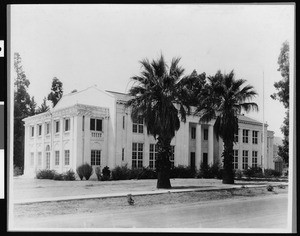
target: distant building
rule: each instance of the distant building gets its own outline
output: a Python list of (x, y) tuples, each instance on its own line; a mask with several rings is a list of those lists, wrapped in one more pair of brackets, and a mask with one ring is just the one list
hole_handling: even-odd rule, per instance
[[(24, 174), (34, 176), (38, 169), (53, 169), (60, 173), (71, 169), (75, 171), (78, 166), (84, 163), (90, 163), (94, 168), (98, 166), (102, 168), (108, 165), (110, 169), (127, 164), (129, 168), (155, 167), (155, 158), (157, 154), (156, 141), (152, 136), (148, 136), (146, 128), (142, 120), (131, 121), (129, 108), (125, 109), (124, 104), (130, 98), (126, 94), (109, 91), (103, 91), (94, 86), (81, 91), (64, 95), (54, 108), (47, 112), (33, 116), (24, 119), (25, 123), (25, 149)], [(211, 164), (218, 161), (222, 164), (221, 156), (223, 149), (223, 143), (221, 139), (217, 140), (214, 134), (214, 121), (199, 124), (199, 116), (188, 116), (185, 124), (181, 121), (180, 128), (171, 142), (173, 153), (171, 163), (176, 166), (181, 165), (194, 167), (199, 170), (201, 162)], [(239, 133), (235, 136), (234, 155), (234, 168), (242, 170), (252, 166), (263, 166), (267, 168), (274, 168), (273, 155), (273, 145), (274, 135), (272, 131), (267, 131), (264, 139), (265, 151), (264, 163), (262, 163), (262, 123), (241, 114), (239, 118)]]
[(283, 145), (283, 143), (282, 138), (278, 137), (274, 137), (273, 154), (274, 152), (274, 168), (276, 171), (283, 172), (283, 171), (286, 167), (286, 166), (283, 159), (278, 155), (279, 147), (279, 146)]

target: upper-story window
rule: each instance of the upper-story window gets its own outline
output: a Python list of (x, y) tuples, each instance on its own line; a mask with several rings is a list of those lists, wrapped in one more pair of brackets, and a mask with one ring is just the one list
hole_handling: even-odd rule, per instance
[(59, 121), (55, 121), (55, 133), (59, 133), (60, 131), (60, 122)]
[(243, 129), (243, 143), (248, 143), (249, 131), (250, 130)]
[(252, 134), (252, 142), (253, 144), (257, 144), (258, 142), (258, 131), (253, 131)]
[(38, 124), (37, 127), (38, 136), (41, 136), (42, 134), (42, 125), (40, 124)]
[(70, 120), (71, 119), (67, 118), (65, 119), (64, 120), (64, 131), (66, 132), (70, 130)]
[(92, 118), (90, 120), (90, 130), (93, 131), (102, 131), (102, 119), (98, 119)]
[(204, 129), (204, 137), (203, 135), (204, 140), (208, 140), (208, 129)]
[(191, 139), (196, 139), (196, 127), (192, 126), (194, 127), (191, 127)]
[(45, 127), (45, 131), (46, 135), (50, 134), (50, 123), (48, 123), (50, 122), (46, 123)]
[(30, 126), (30, 137), (34, 137), (34, 126)]
[(133, 133), (143, 133), (143, 119), (140, 115), (137, 119), (133, 119)]
[(125, 116), (123, 116), (122, 119), (122, 125), (124, 131), (125, 128)]

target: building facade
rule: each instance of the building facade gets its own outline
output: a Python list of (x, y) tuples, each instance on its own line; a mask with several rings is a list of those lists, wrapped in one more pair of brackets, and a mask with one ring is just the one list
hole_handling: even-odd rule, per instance
[[(111, 170), (115, 167), (127, 164), (128, 168), (155, 167), (155, 159), (157, 154), (156, 141), (153, 136), (147, 134), (147, 130), (141, 119), (132, 121), (130, 114), (130, 109), (124, 106), (130, 97), (125, 94), (108, 91), (103, 91), (94, 86), (81, 91), (64, 95), (54, 108), (47, 112), (33, 116), (25, 118), (25, 142), (24, 175), (34, 176), (39, 169), (52, 169), (58, 172), (64, 172), (70, 169), (74, 170), (82, 164), (87, 163), (93, 166), (102, 168), (108, 166)], [(217, 140), (214, 134), (214, 120), (208, 123), (199, 123), (199, 117), (190, 115), (185, 123), (181, 122), (180, 127), (171, 143), (173, 154), (170, 160), (173, 166), (181, 165), (193, 167), (199, 169), (202, 162), (212, 164), (218, 160), (222, 164), (221, 156), (223, 149), (223, 143), (221, 139)], [(265, 124), (265, 135), (263, 135), (262, 123), (241, 114), (239, 118), (239, 133), (235, 136), (234, 153), (234, 168), (242, 170), (254, 166), (274, 169), (273, 150), (274, 133), (268, 130)], [(264, 158), (261, 157), (264, 151)]]

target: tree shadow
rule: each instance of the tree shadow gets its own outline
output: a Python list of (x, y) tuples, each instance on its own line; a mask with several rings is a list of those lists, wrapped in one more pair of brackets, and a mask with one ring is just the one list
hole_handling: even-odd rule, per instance
[(203, 188), (212, 187), (214, 186), (174, 186), (170, 189), (198, 189)]

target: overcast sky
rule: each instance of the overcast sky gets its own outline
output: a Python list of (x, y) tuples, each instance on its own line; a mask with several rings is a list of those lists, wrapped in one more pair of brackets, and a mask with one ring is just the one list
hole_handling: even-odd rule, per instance
[(59, 78), (63, 83), (64, 94), (69, 93), (74, 89), (81, 90), (96, 84), (100, 89), (127, 92), (130, 87), (130, 77), (139, 74), (141, 67), (139, 62), (142, 58), (157, 59), (162, 53), (169, 64), (173, 57), (181, 57), (180, 65), (185, 68), (185, 73), (190, 74), (195, 68), (199, 74), (204, 72), (208, 75), (213, 75), (219, 70), (227, 73), (234, 69), (237, 78), (246, 79), (248, 83), (254, 86), (259, 95), (254, 101), (259, 105), (260, 112), (251, 112), (246, 115), (262, 122), (263, 82), (263, 73), (265, 80), (265, 119), (269, 125), (269, 129), (275, 131), (275, 136), (282, 136), (280, 130), (283, 120), (285, 111), (282, 104), (270, 98), (271, 94), (275, 92), (273, 84), (281, 79), (277, 61), (283, 41), (288, 40), (291, 47), (294, 42), (294, 5), (222, 5), (182, 4), (179, 5), (12, 5), (11, 10), (11, 59), (14, 52), (19, 52), (22, 58), (23, 68), (30, 82), (29, 93), (34, 97), (39, 105), (50, 90), (53, 77)]

